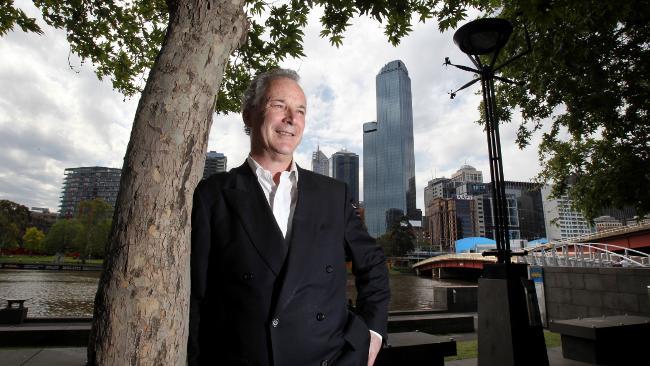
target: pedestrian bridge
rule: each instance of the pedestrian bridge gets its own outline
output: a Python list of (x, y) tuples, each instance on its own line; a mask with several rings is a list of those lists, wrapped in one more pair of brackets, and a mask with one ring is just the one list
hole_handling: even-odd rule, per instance
[[(650, 268), (650, 255), (630, 248), (616, 245), (599, 243), (583, 243), (554, 242), (529, 248), (522, 252), (517, 252), (518, 255), (512, 257), (513, 262), (525, 263), (538, 266), (569, 267), (643, 267)], [(484, 256), (480, 253), (459, 253), (457, 254), (446, 254), (428, 258), (415, 263), (412, 267), (419, 275), (429, 275), (440, 278), (445, 277), (467, 277), (463, 275), (478, 276), (485, 263), (496, 263), (496, 257)]]
[(517, 257), (513, 257), (513, 260), (539, 266), (572, 267), (650, 267), (650, 255), (630, 248), (616, 245), (599, 243), (585, 243), (553, 242), (546, 244), (537, 246), (526, 250), (525, 255)]

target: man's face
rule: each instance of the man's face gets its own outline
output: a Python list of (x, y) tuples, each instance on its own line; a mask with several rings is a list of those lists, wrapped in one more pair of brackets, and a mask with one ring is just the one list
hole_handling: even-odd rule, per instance
[(283, 155), (291, 157), (301, 140), (305, 124), (306, 106), (305, 96), (300, 86), (294, 81), (288, 78), (279, 78), (271, 81), (261, 104), (251, 117), (250, 124), (252, 132), (252, 151), (273, 155)]

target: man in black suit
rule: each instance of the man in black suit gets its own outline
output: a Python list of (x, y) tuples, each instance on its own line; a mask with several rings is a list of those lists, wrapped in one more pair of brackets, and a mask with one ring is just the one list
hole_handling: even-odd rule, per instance
[[(383, 252), (368, 234), (351, 202), (349, 187), (343, 183), (298, 167), (292, 156), (301, 141), (307, 108), (305, 96), (298, 82), (298, 75), (292, 70), (276, 69), (257, 76), (246, 91), (242, 109), (244, 122), (251, 141), (250, 153), (245, 163), (227, 173), (216, 174), (200, 183), (195, 192), (192, 219), (191, 294), (188, 357), (189, 365), (241, 365), (288, 366), (319, 365), (363, 366), (372, 365), (385, 337), (389, 296), (387, 269)], [(346, 296), (346, 258), (351, 258), (357, 293), (356, 313), (349, 312)]]

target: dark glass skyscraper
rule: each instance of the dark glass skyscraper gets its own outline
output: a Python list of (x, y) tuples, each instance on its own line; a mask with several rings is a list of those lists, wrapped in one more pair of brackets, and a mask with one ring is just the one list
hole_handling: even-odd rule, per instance
[(390, 209), (400, 209), (410, 218), (418, 217), (416, 207), (415, 174), (411, 82), (406, 67), (402, 61), (394, 60), (385, 65), (376, 77), (377, 121), (363, 124), (364, 140), (364, 197), (366, 224), (371, 235), (378, 236), (386, 233), (386, 211)]
[(340, 180), (348, 184), (351, 196), (354, 201), (355, 205), (359, 203), (359, 156), (355, 153), (343, 150), (333, 154), (329, 160), (330, 177)]

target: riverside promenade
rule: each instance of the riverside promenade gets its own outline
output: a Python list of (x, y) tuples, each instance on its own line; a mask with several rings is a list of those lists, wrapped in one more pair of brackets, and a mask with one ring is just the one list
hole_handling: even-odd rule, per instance
[[(58, 348), (51, 348), (0, 348), (0, 358), (3, 366), (84, 366), (86, 362), (86, 347)], [(591, 364), (571, 360), (563, 358), (561, 347), (548, 348), (549, 366), (585, 366)], [(468, 359), (449, 361), (444, 362), (446, 366), (478, 366), (478, 359), (472, 358)], [(396, 365), (399, 366), (408, 366), (406, 365)]]

